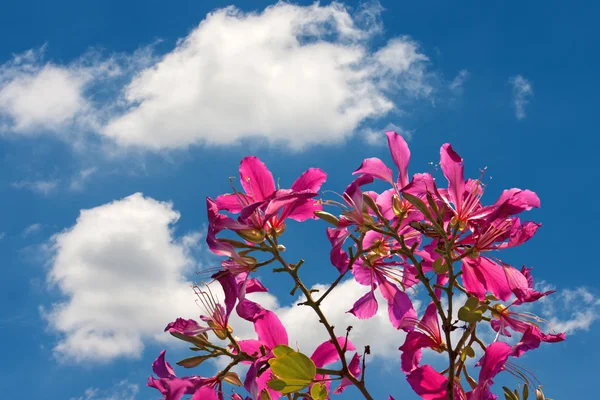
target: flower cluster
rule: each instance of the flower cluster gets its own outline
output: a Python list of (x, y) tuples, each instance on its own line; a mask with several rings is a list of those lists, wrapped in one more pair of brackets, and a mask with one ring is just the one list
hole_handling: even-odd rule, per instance
[[(177, 364), (186, 368), (195, 367), (209, 358), (226, 357), (230, 363), (213, 377), (178, 377), (161, 354), (152, 366), (157, 378), (150, 378), (149, 385), (159, 390), (167, 400), (178, 400), (187, 394), (196, 399), (243, 399), (240, 394), (224, 390), (224, 383), (243, 387), (250, 399), (306, 398), (320, 400), (342, 393), (347, 386), (354, 385), (366, 399), (371, 399), (364, 377), (368, 345), (362, 354), (352, 345), (350, 328), (340, 337), (321, 310), (321, 303), (349, 273), (366, 291), (348, 311), (360, 320), (373, 317), (378, 309), (376, 290), (386, 302), (390, 324), (399, 331), (400, 370), (415, 393), (427, 400), (441, 399), (496, 400), (491, 388), (496, 375), (505, 370), (520, 379), (521, 392), (504, 387), (505, 399), (527, 398), (529, 390), (535, 391), (536, 398), (545, 398), (535, 378), (514, 361), (526, 352), (540, 346), (541, 342), (562, 342), (566, 335), (544, 332), (544, 321), (524, 306), (552, 293), (535, 291), (530, 267), (515, 268), (498, 258), (498, 251), (521, 245), (533, 237), (541, 224), (521, 220), (521, 213), (541, 206), (538, 196), (530, 190), (506, 189), (493, 204), (481, 203), (485, 187), (481, 179), (465, 179), (463, 160), (448, 143), (441, 147), (439, 164), (448, 185), (442, 185), (429, 173), (408, 174), (410, 151), (404, 139), (395, 132), (387, 132), (388, 144), (397, 175), (379, 158), (366, 158), (355, 172), (356, 178), (343, 192), (341, 201), (316, 199), (327, 174), (319, 169), (308, 169), (287, 189), (277, 188), (271, 173), (257, 157), (244, 157), (239, 170), (242, 190), (207, 199), (208, 221), (207, 244), (212, 252), (223, 257), (221, 268), (211, 276), (225, 294), (221, 305), (209, 287), (194, 287), (204, 314), (200, 321), (177, 319), (164, 330), (193, 345), (192, 350), (200, 353)], [(323, 326), (324, 342), (309, 356), (289, 347), (287, 331), (276, 314), (246, 297), (251, 293), (268, 291), (254, 275), (258, 269), (276, 263), (273, 272), (290, 275), (293, 283), (292, 294), (299, 289), (304, 297), (301, 304), (314, 310)], [(298, 272), (304, 261), (290, 263), (282, 257), (285, 247), (281, 242), (288, 218), (299, 222), (319, 218), (331, 224), (325, 233), (331, 245), (330, 261), (340, 274), (320, 296), (305, 286)], [(228, 322), (233, 312), (254, 325), (257, 339), (238, 339)], [(424, 348), (447, 355), (447, 367), (441, 371), (420, 361)], [(429, 298), (421, 317), (413, 304), (417, 289), (422, 288)], [(390, 188), (379, 193), (365, 189), (376, 179), (387, 183)], [(243, 382), (231, 368), (246, 364), (247, 368)], [(481, 335), (486, 329), (496, 337), (486, 345)], [(480, 360), (473, 365), (467, 360), (480, 354)], [(222, 342), (212, 342), (209, 333)]]

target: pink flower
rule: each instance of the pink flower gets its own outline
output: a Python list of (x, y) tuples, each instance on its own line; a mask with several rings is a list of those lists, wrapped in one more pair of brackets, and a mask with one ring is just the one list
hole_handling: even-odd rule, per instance
[(441, 334), (437, 314), (437, 310), (436, 306), (432, 301), (427, 308), (421, 320), (413, 319), (414, 320), (406, 319), (404, 323), (408, 325), (411, 330), (407, 335), (404, 344), (398, 349), (402, 351), (401, 358), (401, 368), (403, 372), (410, 373), (418, 367), (421, 356), (421, 349), (426, 348), (430, 348), (435, 351), (442, 352), (447, 348)]
[[(491, 322), (492, 328), (501, 335), (509, 337), (512, 335), (508, 329), (509, 328), (515, 332), (527, 333), (528, 331), (530, 335), (534, 334), (542, 341), (557, 342), (565, 339), (565, 334), (547, 335), (540, 332), (537, 322), (544, 322), (540, 318), (530, 313), (523, 313), (513, 312), (512, 310), (513, 304), (506, 307), (500, 304), (496, 304), (492, 309), (492, 315), (494, 319)], [(531, 331), (531, 327), (535, 327), (537, 330)]]
[(483, 193), (483, 186), (479, 180), (464, 180), (464, 167), (463, 160), (452, 148), (450, 144), (444, 144), (440, 151), (441, 158), (440, 165), (449, 185), (447, 191), (439, 190), (438, 194), (450, 209), (453, 214), (450, 223), (462, 231), (473, 222), (492, 216), (494, 220), (516, 214), (540, 205), (539, 199), (536, 194), (528, 190), (512, 189), (504, 191), (500, 197), (494, 205), (485, 207), (481, 205), (480, 200)]
[(363, 244), (364, 249), (373, 248), (364, 258), (359, 258), (353, 266), (352, 271), (357, 282), (370, 287), (370, 291), (357, 300), (349, 312), (361, 319), (367, 319), (373, 317), (377, 311), (378, 307), (374, 292), (377, 286), (388, 304), (388, 310), (389, 318), (393, 326), (398, 329), (402, 327), (405, 319), (414, 319), (416, 314), (411, 301), (406, 293), (398, 289), (396, 285), (390, 281), (402, 282), (402, 269), (397, 268), (404, 263), (400, 261), (386, 261), (390, 256), (389, 249), (383, 236), (370, 230), (364, 237)]
[(320, 169), (312, 168), (303, 173), (292, 185), (291, 189), (276, 189), (272, 174), (262, 162), (256, 157), (251, 156), (243, 159), (239, 167), (240, 181), (245, 193), (235, 193), (218, 196), (215, 200), (219, 210), (225, 210), (235, 214), (240, 213), (240, 222), (249, 225), (258, 230), (264, 229), (268, 231), (274, 230), (278, 234), (285, 229), (284, 219), (289, 218), (299, 221), (303, 221), (310, 218), (315, 218), (314, 211), (323, 209), (320, 203), (310, 199), (315, 196), (326, 179), (326, 174)]
[(491, 400), (497, 398), (491, 394), (490, 388), (493, 383), (493, 379), (504, 367), (512, 350), (511, 346), (502, 342), (494, 342), (487, 347), (484, 355), (477, 365), (481, 366), (477, 387), (472, 391), (467, 394), (468, 400)]
[(165, 361), (165, 355), (166, 351), (163, 350), (157, 359), (153, 362), (152, 366), (153, 372), (158, 376), (158, 380), (150, 376), (147, 385), (160, 391), (165, 400), (179, 400), (185, 395), (195, 394), (200, 389), (206, 387), (201, 393), (213, 393), (215, 397), (205, 397), (208, 399), (217, 399), (215, 389), (218, 388), (220, 393), (221, 382), (216, 378), (205, 378), (197, 376), (178, 378), (173, 369), (169, 363)]

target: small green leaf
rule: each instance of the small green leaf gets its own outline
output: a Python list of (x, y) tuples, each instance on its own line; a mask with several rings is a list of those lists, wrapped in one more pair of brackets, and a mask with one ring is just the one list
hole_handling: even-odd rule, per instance
[(429, 209), (425, 203), (422, 200), (415, 196), (407, 193), (402, 193), (403, 198), (413, 205), (416, 208), (423, 213), (428, 220), (435, 223), (435, 219), (433, 218)]
[(312, 387), (310, 391), (311, 396), (313, 400), (326, 400), (327, 398), (327, 389), (325, 384), (321, 383), (317, 383), (312, 386)]
[(272, 350), (275, 357), (269, 360), (272, 373), (277, 377), (267, 382), (268, 386), (284, 394), (295, 392), (305, 388), (311, 384), (316, 373), (316, 366), (310, 358), (300, 352), (296, 352), (287, 346), (279, 345)]
[(433, 270), (434, 270), (436, 274), (444, 274), (449, 271), (448, 265), (444, 263), (444, 259), (442, 258), (437, 258), (433, 263)]
[(267, 389), (263, 389), (260, 394), (259, 400), (272, 400), (272, 399)]
[(372, 210), (376, 213), (376, 214), (380, 212), (378, 207), (372, 197), (365, 193), (363, 195), (363, 202)]
[(206, 360), (215, 357), (212, 355), (203, 355), (201, 356), (196, 356), (185, 359), (178, 362), (176, 364), (185, 368), (192, 368), (196, 367)]
[(479, 309), (479, 302), (477, 298), (473, 297), (469, 297), (466, 302), (464, 306), (459, 309), (458, 314), (458, 318), (463, 321), (471, 323), (478, 322), (482, 319), (483, 314), (483, 310)]
[(522, 393), (523, 400), (528, 400), (529, 392), (528, 386), (526, 383), (523, 388)]
[(471, 358), (475, 357), (475, 352), (473, 348), (469, 346), (466, 346), (463, 350), (463, 351), (467, 356)]

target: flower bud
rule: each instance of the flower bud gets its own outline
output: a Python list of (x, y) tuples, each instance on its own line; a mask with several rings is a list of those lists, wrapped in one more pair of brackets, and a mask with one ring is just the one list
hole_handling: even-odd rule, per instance
[(266, 234), (266, 233), (262, 228), (261, 230), (255, 229), (247, 229), (243, 230), (236, 231), (236, 232), (239, 236), (251, 243), (259, 244), (263, 242), (265, 238)]
[(314, 215), (323, 220), (329, 223), (335, 227), (339, 226), (339, 219), (333, 215), (327, 212), (319, 210), (315, 211), (314, 210)]

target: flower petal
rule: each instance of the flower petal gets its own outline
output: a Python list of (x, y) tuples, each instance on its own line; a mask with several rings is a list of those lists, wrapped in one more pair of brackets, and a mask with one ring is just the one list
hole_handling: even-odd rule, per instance
[(249, 156), (244, 158), (241, 162), (239, 170), (241, 183), (247, 195), (255, 201), (261, 201), (272, 195), (275, 191), (275, 185), (273, 177), (271, 173), (263, 162), (261, 162), (259, 158), (254, 156)]
[(383, 161), (379, 159), (374, 157), (375, 158), (369, 158), (364, 160), (359, 168), (353, 172), (353, 175), (360, 174), (369, 175), (375, 178), (383, 180), (388, 182), (393, 185), (392, 170), (388, 167), (387, 167)]
[(444, 144), (441, 148), (440, 155), (441, 153), (441, 167), (445, 176), (449, 183), (449, 187), (448, 189), (450, 194), (451, 200), (454, 204), (457, 212), (460, 213), (462, 209), (463, 196), (465, 191), (464, 170), (463, 160), (452, 148), (450, 144)]
[(409, 184), (408, 175), (408, 164), (410, 160), (410, 151), (406, 142), (402, 136), (397, 133), (392, 131), (386, 132), (389, 147), (392, 158), (399, 171), (398, 176), (398, 185), (400, 189)]

